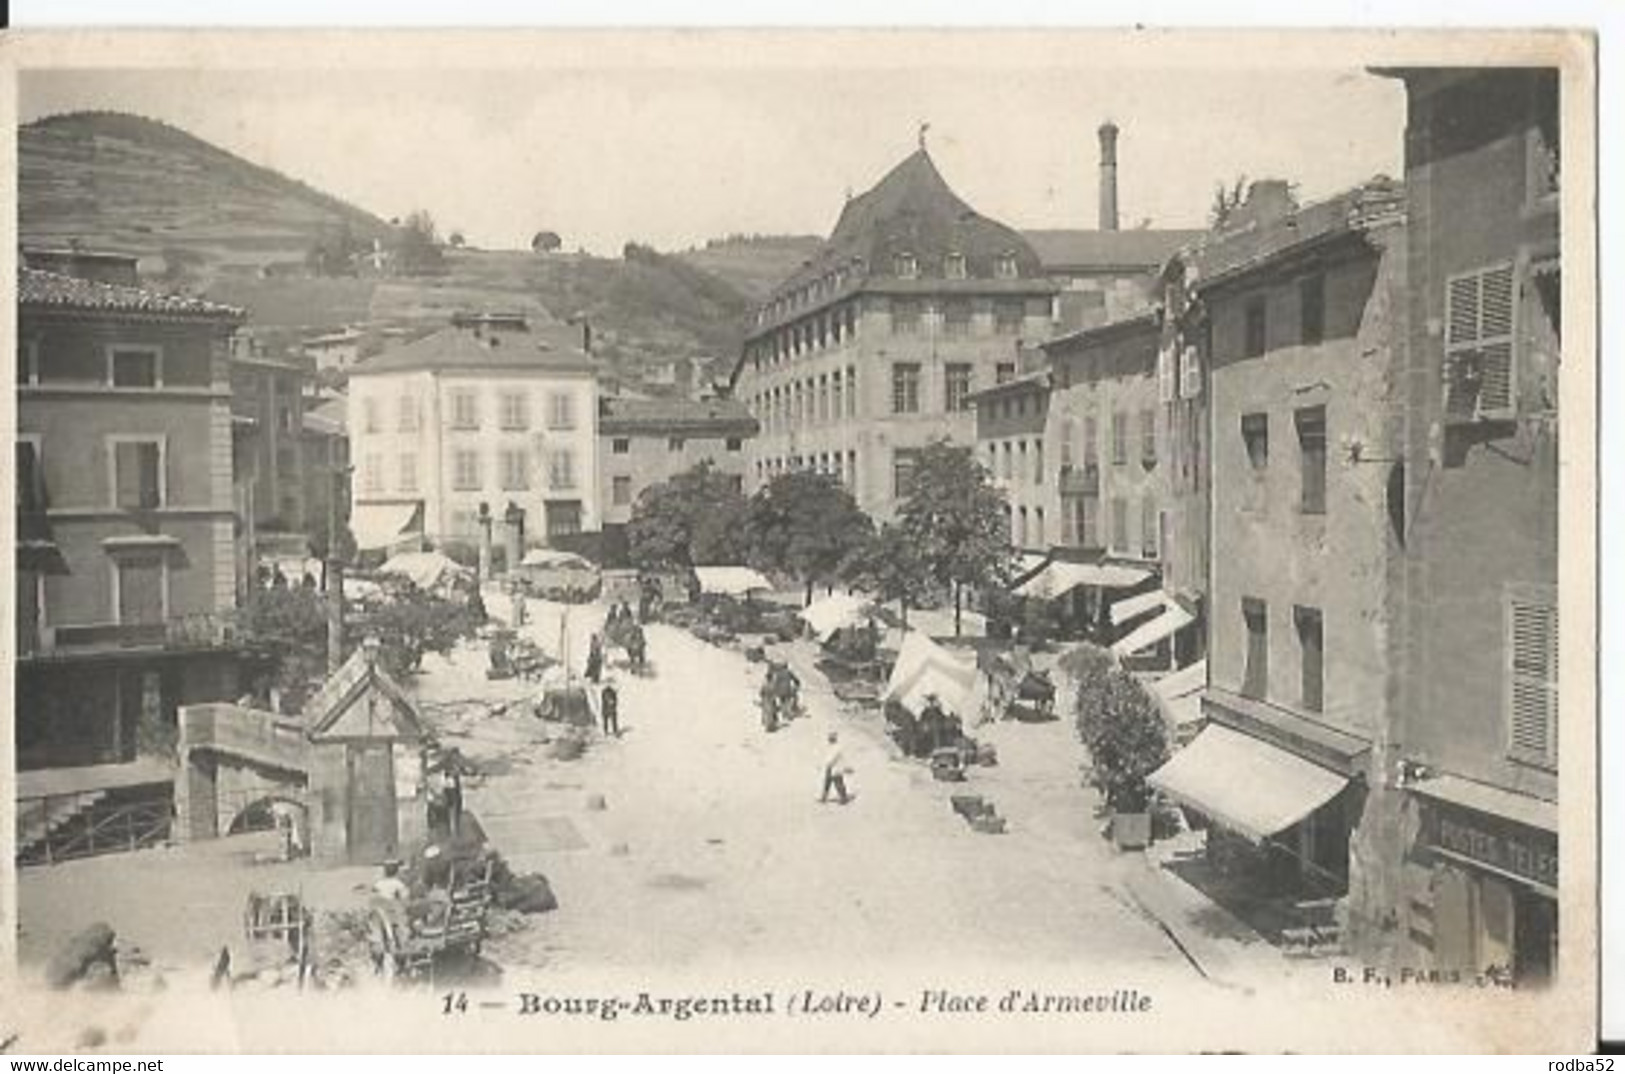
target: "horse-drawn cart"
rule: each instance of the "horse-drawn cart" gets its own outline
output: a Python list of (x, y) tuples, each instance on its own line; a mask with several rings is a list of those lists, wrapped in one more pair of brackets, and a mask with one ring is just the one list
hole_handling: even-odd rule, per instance
[(446, 889), (432, 891), (427, 897), (405, 901), (379, 900), (369, 914), (368, 931), (369, 948), (376, 971), (387, 980), (412, 980), (432, 977), (438, 959), (454, 951), (472, 959), (480, 954), (486, 934), (486, 916), (491, 900), (492, 862), (487, 859), (452, 864)]

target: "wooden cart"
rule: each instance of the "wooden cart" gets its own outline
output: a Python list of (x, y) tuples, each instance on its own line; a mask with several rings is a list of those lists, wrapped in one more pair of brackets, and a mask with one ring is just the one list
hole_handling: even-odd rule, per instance
[(449, 952), (460, 952), (472, 958), (480, 954), (485, 937), (487, 912), (491, 901), (492, 861), (454, 863), (452, 867), (448, 889), (434, 892), (431, 898), (408, 904), (397, 902), (380, 903), (372, 908), (368, 924), (369, 944), (375, 970), (387, 980), (432, 979), (438, 959)]

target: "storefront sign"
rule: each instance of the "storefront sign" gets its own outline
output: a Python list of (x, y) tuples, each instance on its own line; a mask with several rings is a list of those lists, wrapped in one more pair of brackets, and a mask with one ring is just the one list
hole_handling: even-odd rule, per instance
[(1507, 875), (1552, 888), (1557, 886), (1558, 854), (1556, 836), (1484, 814), (1429, 803), (1424, 806), (1421, 842), (1458, 859), (1478, 864)]

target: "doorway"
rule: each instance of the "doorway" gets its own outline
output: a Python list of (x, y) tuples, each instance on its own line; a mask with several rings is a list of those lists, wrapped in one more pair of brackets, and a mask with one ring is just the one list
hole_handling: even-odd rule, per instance
[(390, 743), (349, 744), (346, 748), (347, 803), (346, 814), (346, 855), (352, 863), (377, 863), (394, 855), (398, 844), (392, 748)]

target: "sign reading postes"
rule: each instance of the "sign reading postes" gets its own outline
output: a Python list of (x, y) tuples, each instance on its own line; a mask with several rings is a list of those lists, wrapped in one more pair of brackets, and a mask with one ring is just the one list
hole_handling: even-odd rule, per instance
[(1553, 888), (1557, 885), (1558, 851), (1556, 835), (1490, 816), (1430, 803), (1423, 809), (1422, 843), (1458, 858), (1477, 863), (1502, 873)]

